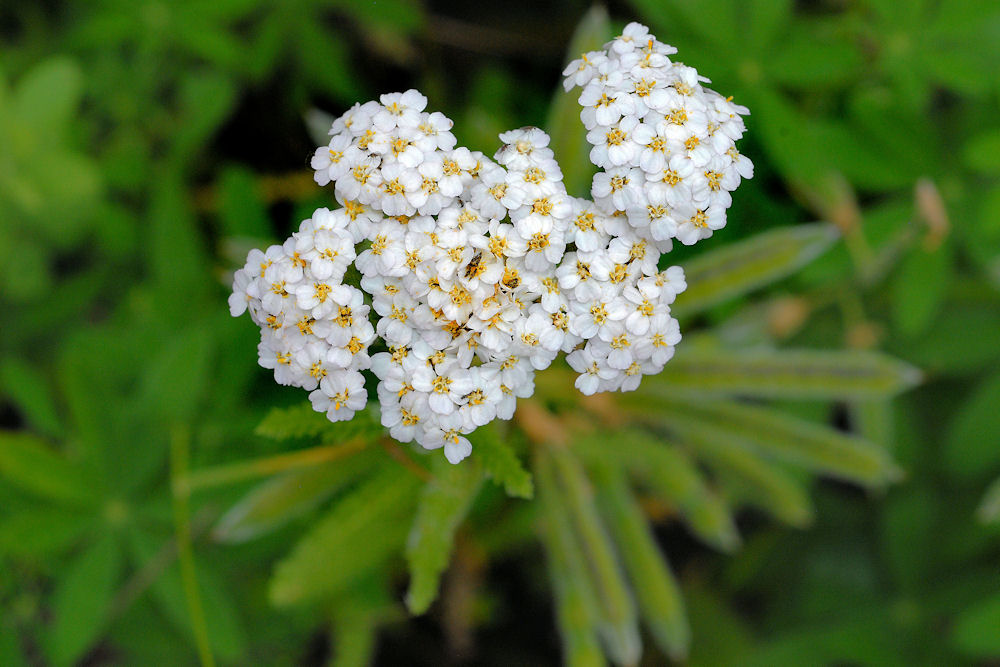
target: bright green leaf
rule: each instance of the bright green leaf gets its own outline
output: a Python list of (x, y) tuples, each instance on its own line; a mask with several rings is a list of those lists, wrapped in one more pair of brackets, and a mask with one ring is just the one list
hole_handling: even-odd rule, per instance
[(434, 478), (426, 484), (418, 503), (416, 516), (410, 531), (406, 551), (411, 577), (406, 603), (412, 614), (423, 614), (437, 596), (441, 575), (449, 564), (456, 529), (466, 515), (472, 502), (478, 493), (482, 479), (482, 471), (471, 462), (461, 465), (452, 465), (444, 458), (438, 457), (434, 471)]
[(525, 469), (511, 447), (500, 438), (495, 426), (488, 425), (473, 432), (469, 437), (473, 445), (473, 458), (479, 461), (488, 475), (498, 484), (503, 486), (507, 494), (513, 497), (530, 499), (534, 492), (531, 474)]
[(598, 596), (587, 570), (582, 550), (577, 543), (568, 519), (562, 492), (556, 481), (550, 457), (544, 452), (536, 457), (535, 471), (538, 479), (539, 496), (538, 501), (541, 511), (540, 536), (546, 551), (548, 570), (555, 594), (556, 619), (562, 643), (564, 663), (572, 667), (597, 667), (606, 663), (596, 632), (600, 616)]
[(65, 56), (54, 56), (37, 65), (21, 78), (11, 101), (13, 110), (19, 121), (48, 142), (58, 143), (63, 138), (65, 128), (79, 104), (83, 83), (83, 74), (76, 62)]
[(75, 663), (97, 639), (103, 630), (110, 601), (115, 590), (121, 565), (121, 553), (116, 538), (110, 534), (103, 537), (70, 563), (57, 584), (53, 605), (54, 622), (49, 640), (48, 652), (55, 665), (70, 665)]
[(1000, 657), (1000, 594), (994, 594), (963, 611), (956, 619), (951, 632), (951, 639), (955, 646), (965, 654), (985, 659)]
[(902, 333), (908, 336), (912, 336), (926, 329), (941, 307), (948, 292), (952, 275), (952, 255), (949, 246), (945, 244), (930, 250), (920, 247), (914, 249), (903, 260), (890, 288), (892, 313), (895, 324)]
[(270, 586), (270, 598), (276, 605), (285, 606), (309, 601), (338, 592), (359, 575), (379, 567), (401, 549), (409, 525), (405, 518), (410, 515), (414, 495), (418, 487), (417, 478), (401, 467), (387, 464), (338, 500), (327, 514), (296, 545), (292, 552), (277, 564)]
[(21, 511), (0, 519), (0, 553), (13, 554), (23, 558), (38, 559), (48, 555), (61, 553), (74, 544), (87, 532), (94, 528), (95, 523), (92, 516), (79, 514), (61, 509), (38, 508), (27, 512)]

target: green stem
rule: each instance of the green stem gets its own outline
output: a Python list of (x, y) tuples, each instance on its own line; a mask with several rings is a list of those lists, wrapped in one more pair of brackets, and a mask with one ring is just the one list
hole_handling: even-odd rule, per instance
[(368, 446), (369, 441), (359, 438), (335, 445), (320, 446), (299, 451), (217, 466), (190, 472), (185, 471), (174, 479), (174, 494), (189, 494), (194, 491), (266, 476), (296, 468), (306, 467), (335, 460), (349, 456), (362, 450)]
[(197, 580), (192, 543), (189, 499), (191, 487), (176, 483), (187, 475), (189, 460), (190, 435), (186, 427), (176, 425), (172, 431), (171, 438), (171, 477), (174, 482), (173, 508), (178, 555), (187, 606), (201, 667), (214, 667), (215, 661), (211, 649), (205, 615)]

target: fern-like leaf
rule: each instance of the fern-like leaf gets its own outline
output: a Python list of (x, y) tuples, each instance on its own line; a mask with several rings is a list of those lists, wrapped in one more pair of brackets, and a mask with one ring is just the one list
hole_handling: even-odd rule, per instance
[(452, 465), (443, 457), (437, 457), (433, 479), (425, 485), (417, 509), (416, 516), (410, 531), (406, 553), (411, 576), (410, 586), (406, 598), (406, 604), (412, 614), (423, 614), (437, 596), (441, 576), (449, 562), (456, 529), (465, 516), (481, 485), (482, 471), (472, 461), (459, 465)]

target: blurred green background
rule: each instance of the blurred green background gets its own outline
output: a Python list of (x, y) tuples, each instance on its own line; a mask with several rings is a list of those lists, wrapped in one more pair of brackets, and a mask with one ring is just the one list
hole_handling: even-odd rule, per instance
[[(454, 122), (459, 143), (492, 155), (503, 129), (546, 124), (575, 29), (591, 6), (582, 1), (488, 3), (322, 0), (7, 0), (0, 10), (0, 665), (196, 664), (206, 647), (220, 664), (308, 665), (327, 664), (553, 664), (561, 659), (552, 596), (526, 511), (493, 532), (489, 507), (460, 532), (462, 556), (446, 575), (446, 596), (424, 616), (410, 619), (400, 602), (405, 581), (400, 557), (386, 562), (384, 587), (353, 580), (360, 604), (275, 608), (267, 597), (272, 568), (315, 520), (319, 493), (294, 518), (255, 540), (229, 539), (217, 522), (269, 470), (238, 467), (241, 461), (269, 461), (298, 446), (254, 432), (271, 407), (301, 404), (300, 391), (278, 387), (256, 363), (256, 328), (227, 314), (228, 278), (250, 249), (283, 239), (331, 195), (313, 184), (307, 162), (315, 144), (307, 121), (388, 92), (417, 87)], [(669, 260), (679, 262), (770, 229), (827, 219), (840, 229), (843, 241), (794, 276), (708, 311), (696, 323), (727, 345), (882, 350), (923, 370), (923, 384), (891, 401), (784, 406), (795, 414), (883, 441), (905, 473), (889, 488), (869, 492), (829, 479), (808, 480), (815, 516), (805, 529), (788, 528), (749, 508), (735, 514), (744, 545), (732, 555), (716, 553), (688, 536), (666, 508), (646, 507), (688, 603), (692, 665), (921, 665), (1000, 664), (1000, 320), (1000, 4), (992, 0), (635, 0), (608, 5), (613, 31), (637, 19), (751, 113), (740, 149), (755, 162), (756, 175), (736, 192), (727, 227), (694, 250), (679, 247)], [(194, 491), (178, 483), (191, 468), (222, 471)], [(203, 619), (191, 622), (190, 583), (197, 579)], [(650, 647), (644, 665), (667, 661)]]

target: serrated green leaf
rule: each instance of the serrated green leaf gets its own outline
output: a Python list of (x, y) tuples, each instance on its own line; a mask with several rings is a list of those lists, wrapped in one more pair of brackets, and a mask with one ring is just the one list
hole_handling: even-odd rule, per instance
[(121, 554), (119, 545), (114, 535), (106, 535), (92, 545), (68, 566), (63, 577), (57, 583), (53, 606), (54, 621), (48, 645), (48, 654), (55, 665), (70, 665), (76, 662), (98, 638), (103, 629), (109, 604), (117, 583), (121, 562)]
[(414, 495), (419, 485), (416, 477), (400, 467), (388, 464), (342, 497), (305, 537), (298, 542), (290, 554), (277, 564), (270, 586), (270, 596), (273, 603), (282, 606), (306, 602), (336, 593), (361, 574), (378, 568), (402, 547), (408, 527), (405, 517), (410, 514)]
[(329, 421), (323, 412), (316, 412), (308, 402), (284, 408), (273, 408), (255, 430), (255, 435), (280, 440), (313, 437), (324, 435), (327, 441), (347, 440), (362, 434), (374, 435), (382, 432), (378, 420), (370, 410), (359, 411), (352, 420), (334, 423)]
[(439, 456), (435, 463), (434, 478), (425, 485), (417, 507), (417, 513), (409, 534), (406, 551), (411, 577), (405, 603), (412, 614), (423, 614), (437, 596), (441, 576), (449, 563), (456, 529), (466, 515), (479, 490), (483, 475), (481, 469), (471, 462), (459, 465), (452, 465)]
[(900, 472), (885, 449), (860, 437), (841, 433), (819, 424), (792, 417), (768, 408), (752, 407), (714, 398), (670, 396), (654, 396), (644, 393), (660, 410), (661, 424), (681, 434), (694, 433), (727, 440), (735, 447), (748, 447), (758, 452), (821, 473), (867, 485), (880, 486), (899, 478)]
[(660, 375), (650, 379), (653, 384), (662, 383), (698, 391), (731, 393), (751, 397), (803, 399), (851, 399), (890, 396), (912, 387), (920, 381), (921, 373), (912, 366), (879, 353), (862, 351), (770, 350), (735, 351), (682, 346)]
[(238, 543), (254, 539), (270, 532), (314, 508), (370, 469), (376, 462), (376, 456), (359, 454), (344, 459), (282, 474), (266, 481), (253, 489), (224, 514), (213, 530), (213, 538), (219, 542)]
[(472, 456), (481, 463), (485, 472), (490, 476), (495, 483), (502, 485), (509, 496), (530, 499), (534, 492), (531, 474), (525, 469), (511, 447), (500, 439), (495, 426), (487, 425), (478, 429), (468, 436), (473, 446)]
[(0, 431), (0, 476), (26, 491), (52, 500), (79, 503), (93, 501), (98, 490), (80, 466), (75, 465), (49, 448), (44, 441), (25, 432)]
[(690, 632), (679, 587), (665, 559), (656, 544), (646, 519), (631, 492), (621, 471), (608, 466), (597, 467), (595, 479), (599, 503), (614, 537), (635, 592), (642, 618), (661, 649), (674, 660), (681, 661), (687, 656), (690, 640)]
[[(580, 106), (577, 102), (580, 92), (579, 87), (566, 92), (560, 85), (552, 99), (545, 127), (550, 137), (550, 146), (562, 170), (564, 183), (568, 192), (573, 196), (588, 197), (592, 178), (596, 170), (589, 158), (591, 147), (586, 138), (587, 131), (580, 119)], [(567, 51), (566, 62), (579, 58), (584, 53), (600, 48), (614, 36), (607, 11), (602, 5), (594, 4), (578, 24)]]
[(567, 519), (572, 524), (576, 541), (584, 557), (589, 577), (598, 602), (599, 621), (597, 629), (607, 653), (618, 664), (635, 664), (640, 657), (642, 649), (635, 604), (625, 579), (622, 567), (616, 555), (609, 535), (595, 505), (593, 489), (579, 460), (566, 447), (552, 446), (550, 452), (555, 480), (563, 496)]
[(995, 374), (979, 385), (962, 403), (954, 414), (948, 427), (945, 443), (945, 460), (948, 468), (954, 473), (966, 478), (973, 478), (995, 470), (1000, 462), (1000, 449), (997, 442), (997, 435), (1000, 431), (1000, 412), (997, 408), (1000, 403), (1000, 374)]
[(585, 564), (582, 551), (576, 542), (562, 499), (562, 493), (556, 482), (550, 458), (544, 451), (536, 456), (534, 469), (538, 479), (539, 496), (538, 501), (541, 513), (539, 525), (540, 536), (546, 552), (547, 568), (555, 592), (556, 618), (562, 644), (564, 664), (575, 667), (592, 667), (606, 664), (596, 631), (599, 621), (599, 603)]
[(764, 232), (749, 239), (710, 252), (686, 263), (684, 267), (688, 288), (677, 299), (672, 309), (675, 315), (685, 316), (697, 313), (726, 300), (746, 293), (789, 275), (827, 250), (839, 236), (836, 227), (826, 223), (816, 223)]
[(965, 654), (981, 658), (997, 658), (1000, 654), (1000, 598), (1000, 594), (993, 595), (971, 606), (959, 614), (951, 630), (951, 639), (954, 645)]
[(731, 552), (739, 546), (740, 538), (730, 511), (723, 499), (710, 488), (693, 460), (677, 448), (641, 431), (633, 430), (615, 435), (613, 445), (609, 444), (610, 436), (604, 436), (580, 442), (588, 449), (603, 457), (613, 458), (626, 467), (632, 475), (643, 482), (658, 497), (676, 507), (685, 522), (700, 539), (721, 550)]

